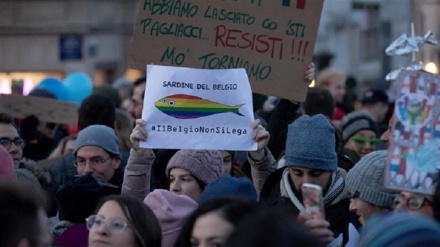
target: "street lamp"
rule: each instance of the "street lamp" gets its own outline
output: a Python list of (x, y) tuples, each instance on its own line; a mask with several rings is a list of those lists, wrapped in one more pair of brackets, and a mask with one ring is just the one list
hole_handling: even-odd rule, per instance
[(438, 74), (438, 67), (434, 62), (430, 62), (426, 64), (425, 63), (424, 70), (426, 71), (433, 74)]

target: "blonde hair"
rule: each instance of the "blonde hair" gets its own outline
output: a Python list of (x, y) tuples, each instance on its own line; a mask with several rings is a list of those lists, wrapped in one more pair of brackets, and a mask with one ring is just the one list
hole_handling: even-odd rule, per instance
[(70, 135), (65, 137), (60, 140), (57, 146), (46, 159), (47, 160), (49, 160), (57, 158), (63, 156), (63, 152), (65, 148), (68, 141), (77, 139), (77, 136), (75, 135)]
[(132, 116), (127, 112), (127, 110), (119, 108), (116, 108), (115, 127), (115, 132), (119, 139), (119, 147), (123, 150), (130, 150), (131, 147), (132, 149), (132, 145), (130, 141), (130, 136), (132, 131), (134, 127), (134, 120)]
[(343, 72), (335, 68), (326, 68), (319, 73), (316, 78), (316, 83), (318, 86), (328, 88), (333, 80), (341, 80), (345, 82), (346, 80), (346, 74)]

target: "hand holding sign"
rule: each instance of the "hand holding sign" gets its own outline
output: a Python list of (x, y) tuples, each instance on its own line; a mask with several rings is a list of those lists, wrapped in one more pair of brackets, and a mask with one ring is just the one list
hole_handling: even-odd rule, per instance
[(147, 139), (147, 133), (145, 129), (146, 122), (144, 120), (140, 119), (136, 119), (136, 123), (135, 127), (132, 132), (130, 136), (130, 141), (135, 149), (139, 148), (139, 142), (142, 141), (146, 141)]
[(270, 134), (269, 133), (261, 124), (259, 118), (252, 123), (253, 132), (252, 134), (252, 138), (258, 145), (258, 147), (256, 151), (251, 151), (250, 154), (255, 160), (259, 160), (263, 159), (265, 155), (264, 150), (267, 146), (270, 138)]
[(304, 79), (306, 82), (308, 86), (309, 86), (312, 81), (314, 80), (315, 72), (315, 67), (314, 63), (310, 63), (307, 68), (307, 69), (304, 74), (305, 74)]

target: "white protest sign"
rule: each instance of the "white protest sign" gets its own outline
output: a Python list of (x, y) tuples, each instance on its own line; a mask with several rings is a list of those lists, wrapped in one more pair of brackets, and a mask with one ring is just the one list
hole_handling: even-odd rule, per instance
[(153, 65), (147, 65), (147, 82), (145, 93), (142, 119), (146, 121), (147, 141), (139, 143), (142, 148), (175, 149), (198, 149), (221, 150), (257, 150), (257, 144), (252, 139), (252, 130), (251, 126), (254, 119), (252, 104), (252, 95), (248, 77), (244, 69), (217, 69), (213, 70)]

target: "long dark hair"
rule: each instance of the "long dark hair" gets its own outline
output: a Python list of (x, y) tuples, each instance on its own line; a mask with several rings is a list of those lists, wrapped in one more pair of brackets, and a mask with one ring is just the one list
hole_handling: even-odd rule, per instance
[(135, 234), (136, 238), (135, 246), (140, 247), (161, 247), (161, 238), (162, 240), (161, 229), (159, 223), (155, 215), (152, 210), (141, 201), (133, 197), (121, 195), (113, 195), (104, 198), (99, 204), (96, 210), (96, 214), (103, 204), (109, 201), (114, 201), (120, 206), (132, 229)]
[(206, 214), (214, 211), (218, 212), (222, 215), (224, 219), (235, 226), (247, 215), (254, 211), (256, 207), (256, 203), (251, 201), (243, 200), (239, 199), (223, 198), (208, 201), (200, 205), (196, 211), (194, 211), (188, 219), (175, 243), (174, 247), (191, 247), (192, 245), (190, 241), (194, 225), (197, 219), (202, 216)]
[(301, 247), (305, 246), (310, 247), (323, 247), (327, 245), (323, 243), (315, 236), (303, 225), (296, 221), (295, 217), (288, 210), (271, 207), (264, 210), (260, 210), (243, 220), (236, 228), (225, 244), (225, 246), (232, 247), (251, 247), (255, 246), (264, 247), (272, 247), (270, 246), (285, 247), (296, 246)]

